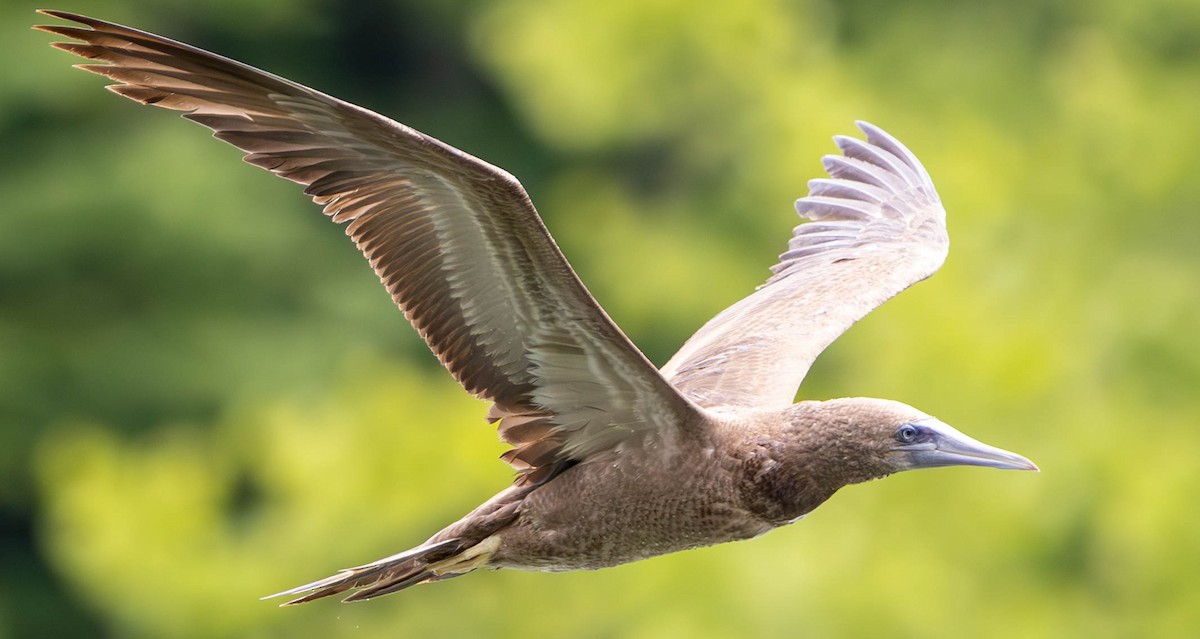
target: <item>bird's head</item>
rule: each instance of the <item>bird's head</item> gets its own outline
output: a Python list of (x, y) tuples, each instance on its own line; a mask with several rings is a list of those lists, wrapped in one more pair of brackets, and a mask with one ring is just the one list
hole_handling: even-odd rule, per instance
[(978, 466), (990, 468), (1037, 471), (1038, 467), (1025, 457), (980, 442), (939, 420), (900, 402), (862, 398), (847, 398), (814, 403), (800, 412), (800, 424), (812, 430), (806, 442), (834, 468), (842, 466), (847, 474), (845, 483), (853, 483), (907, 470), (952, 466)]
[(906, 470), (960, 465), (1022, 470), (1039, 470), (1032, 462), (1022, 456), (990, 446), (969, 437), (939, 420), (900, 402), (862, 398), (848, 398), (825, 401), (806, 401), (793, 405), (783, 420), (773, 422), (775, 426), (749, 439), (744, 449), (746, 478), (744, 495), (751, 509), (765, 519), (779, 525), (793, 521), (814, 509), (842, 487), (875, 479)]
[(750, 510), (778, 526), (805, 516), (844, 486), (868, 481), (906, 470), (961, 465), (1022, 470), (1039, 470), (1032, 462), (1022, 456), (984, 444), (934, 418), (900, 402), (863, 398), (849, 398), (824, 401), (807, 401), (794, 404), (780, 421), (778, 412), (750, 430), (753, 434), (741, 446), (744, 474), (743, 495)]

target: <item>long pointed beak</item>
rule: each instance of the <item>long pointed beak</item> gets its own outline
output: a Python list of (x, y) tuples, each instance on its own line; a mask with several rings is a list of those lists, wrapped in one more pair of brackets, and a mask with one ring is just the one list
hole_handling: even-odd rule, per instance
[(1028, 459), (1020, 455), (982, 443), (935, 419), (921, 420), (919, 425), (932, 434), (931, 441), (897, 448), (905, 453), (908, 469), (914, 469), (964, 465), (1016, 470), (1040, 471), (1038, 467)]

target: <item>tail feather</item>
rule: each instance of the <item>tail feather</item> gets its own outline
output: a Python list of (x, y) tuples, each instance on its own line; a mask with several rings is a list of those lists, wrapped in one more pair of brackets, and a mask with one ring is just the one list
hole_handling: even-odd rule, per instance
[(377, 597), (395, 592), (414, 585), (435, 579), (437, 575), (429, 570), (424, 570), (411, 575), (402, 577), (395, 580), (383, 580), (374, 585), (357, 591), (345, 598), (342, 602), (350, 602), (365, 601)]
[(490, 565), (501, 544), (501, 531), (515, 519), (525, 496), (542, 484), (534, 482), (511, 487), (484, 503), (459, 521), (437, 533), (430, 541), (413, 549), (354, 568), (346, 569), (332, 576), (263, 598), (303, 595), (285, 602), (284, 606), (295, 605), (356, 589), (344, 601), (360, 601), (388, 594), (420, 583), (451, 578)]
[(348, 597), (344, 601), (359, 601), (393, 592), (440, 576), (431, 568), (431, 564), (447, 563), (466, 549), (460, 539), (450, 539), (422, 546), (361, 566), (343, 570), (334, 575), (262, 598), (266, 599), (308, 593), (301, 597), (284, 602), (281, 606), (297, 605), (357, 588), (362, 589)]

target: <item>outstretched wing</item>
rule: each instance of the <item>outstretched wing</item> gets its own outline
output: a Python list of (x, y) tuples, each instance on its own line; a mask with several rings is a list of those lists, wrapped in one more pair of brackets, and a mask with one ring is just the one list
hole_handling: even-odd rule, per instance
[(502, 170), (399, 123), (301, 85), (220, 56), (152, 34), (71, 13), (46, 10), (46, 14), (87, 26), (41, 26), (36, 28), (80, 41), (53, 43), (54, 47), (103, 63), (78, 66), (117, 81), (108, 89), (141, 103), (185, 112), (184, 117), (213, 129), (216, 137), (245, 151), (245, 160), (301, 185), (335, 222), (343, 224), (397, 303), (446, 368), (472, 394), (495, 402), (488, 418), (499, 423), (500, 436), (515, 448), (504, 456), (532, 482), (547, 476), (564, 463), (616, 447), (673, 437), (694, 408), (676, 392), (594, 301), (559, 251), (518, 181)]
[(717, 315), (693, 335), (661, 371), (688, 398), (703, 407), (781, 408), (790, 404), (813, 361), (837, 337), (873, 309), (911, 285), (930, 276), (942, 265), (948, 249), (945, 214), (928, 173), (907, 147), (877, 127), (859, 121), (867, 141), (840, 136), (834, 139), (845, 156), (825, 156), (824, 165), (832, 178), (809, 181), (810, 194), (795, 203), (800, 216), (812, 221), (797, 227), (771, 278), (757, 291)]

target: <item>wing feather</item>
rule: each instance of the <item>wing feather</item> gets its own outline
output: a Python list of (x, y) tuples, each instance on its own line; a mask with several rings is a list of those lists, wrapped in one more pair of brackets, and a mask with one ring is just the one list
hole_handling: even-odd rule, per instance
[(84, 26), (41, 26), (36, 28), (75, 40), (51, 45), (95, 62), (78, 66), (119, 83), (108, 88), (135, 101), (185, 112), (183, 116), (215, 131), (214, 136), (246, 152), (245, 161), (300, 184), (333, 221), (341, 223), (400, 307), (443, 364), (470, 393), (495, 402), (488, 419), (500, 422), (500, 436), (516, 447), (505, 458), (531, 477), (546, 478), (554, 468), (610, 449), (677, 437), (696, 408), (679, 395), (609, 318), (582, 285), (547, 232), (522, 186), (508, 173), (401, 124), (296, 83), (185, 44), (112, 23), (65, 12), (43, 12)]
[(798, 226), (768, 281), (754, 293), (720, 313), (693, 335), (661, 371), (687, 398), (706, 408), (781, 408), (790, 404), (814, 360), (831, 342), (870, 311), (909, 286), (933, 274), (942, 264), (949, 248), (943, 207), (925, 168), (907, 148), (879, 128), (860, 121), (867, 140), (838, 136), (834, 140), (845, 155), (825, 157), (823, 163), (831, 177), (811, 180), (809, 195), (796, 202), (797, 213), (811, 221)]

